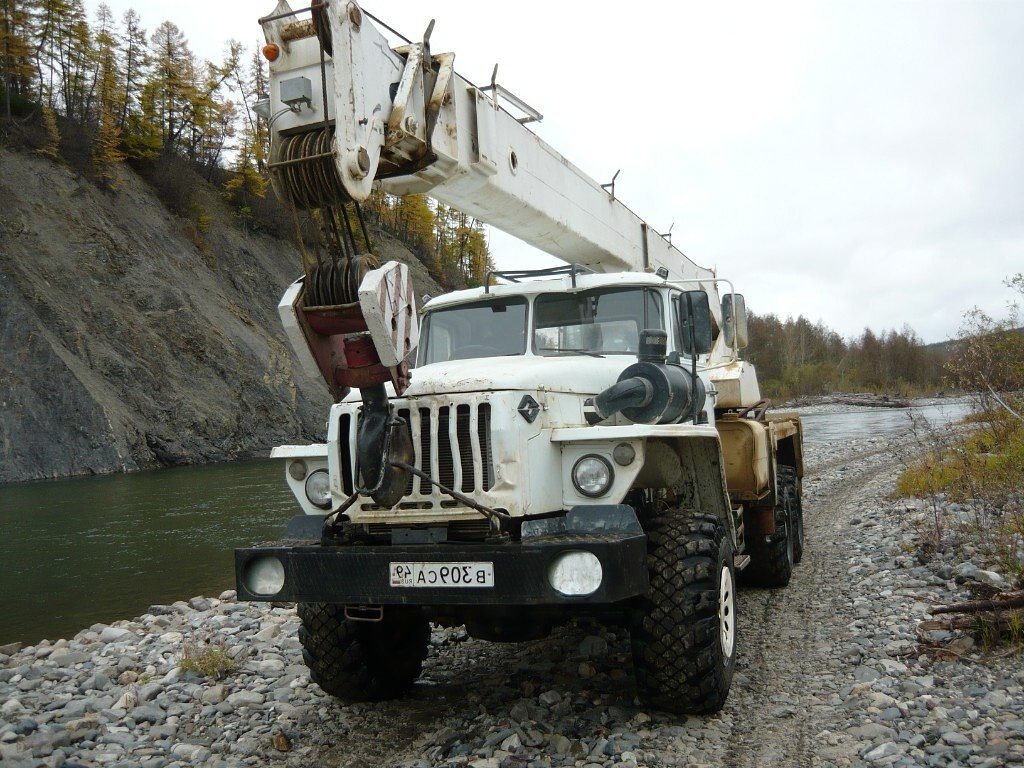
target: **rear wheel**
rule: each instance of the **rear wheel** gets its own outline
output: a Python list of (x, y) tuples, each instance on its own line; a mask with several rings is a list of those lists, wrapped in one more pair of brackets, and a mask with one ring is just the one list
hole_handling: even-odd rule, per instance
[(752, 560), (743, 572), (744, 582), (753, 586), (774, 588), (787, 586), (792, 576), (794, 565), (802, 555), (802, 515), (796, 503), (796, 473), (792, 467), (778, 466), (777, 471), (777, 484), (776, 505), (774, 511), (775, 533), (768, 537), (758, 536), (749, 536), (747, 551)]
[(379, 700), (395, 697), (411, 686), (421, 673), (430, 637), (429, 622), (421, 616), (398, 609), (385, 610), (384, 619), (378, 622), (354, 621), (344, 617), (344, 605), (328, 603), (299, 603), (297, 609), (301, 622), (299, 637), (303, 650), (303, 658), (310, 671), (310, 678), (327, 693), (349, 702)]
[(796, 468), (785, 466), (779, 467), (780, 475), (784, 473), (792, 489), (792, 515), (794, 535), (794, 564), (800, 563), (803, 557), (805, 542), (805, 531), (802, 507), (802, 483), (796, 472)]
[(639, 691), (646, 704), (675, 713), (711, 713), (720, 710), (727, 697), (735, 667), (736, 635), (736, 611), (732, 544), (720, 520), (711, 515), (697, 515), (691, 511), (678, 510), (650, 520), (647, 526), (650, 587), (643, 603), (643, 612), (632, 629), (633, 653)]

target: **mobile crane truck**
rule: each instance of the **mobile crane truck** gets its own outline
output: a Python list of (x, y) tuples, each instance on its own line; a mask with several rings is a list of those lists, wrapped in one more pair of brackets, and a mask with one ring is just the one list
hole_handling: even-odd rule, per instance
[[(269, 97), (260, 105), (271, 126), (272, 183), (278, 196), (321, 224), (320, 241), (303, 247), (303, 276), (288, 288), (279, 307), (286, 334), (306, 370), (323, 377), (333, 397), (325, 444), (277, 447), (287, 481), (302, 508), (275, 545), (236, 549), (236, 586), (243, 601), (296, 601), (305, 663), (321, 689), (348, 702), (395, 697), (415, 682), (428, 649), (431, 623), (465, 627), (470, 636), (495, 641), (534, 640), (572, 617), (589, 615), (630, 629), (639, 697), (648, 705), (675, 712), (714, 713), (726, 700), (737, 658), (736, 579), (771, 587), (785, 586), (803, 551), (801, 424), (796, 414), (769, 412), (752, 366), (738, 354), (747, 344), (746, 309), (730, 282), (697, 265), (620, 202), (613, 187), (591, 179), (527, 128), (540, 114), (495, 81), (478, 88), (453, 71), (454, 54), (431, 54), (429, 26), (422, 40), (392, 47), (377, 21), (352, 0), (327, 0), (295, 11), (283, 0), (262, 23), (271, 75)], [(424, 194), (516, 236), (566, 263), (562, 268), (493, 272), (483, 286), (430, 299), (419, 314), (406, 265), (375, 261), (358, 206), (377, 187), (392, 195)]]

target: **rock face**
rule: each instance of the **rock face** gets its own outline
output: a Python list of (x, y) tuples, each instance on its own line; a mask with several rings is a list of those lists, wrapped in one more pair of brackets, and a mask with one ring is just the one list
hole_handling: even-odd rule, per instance
[[(263, 455), (273, 444), (322, 440), (329, 401), (323, 382), (303, 374), (282, 333), (275, 309), (282, 291), (300, 272), (300, 258), (292, 244), (267, 236), (240, 232), (227, 211), (214, 204), (206, 212), (212, 222), (206, 232), (189, 234), (189, 223), (169, 213), (145, 182), (124, 167), (115, 192), (104, 192), (65, 168), (47, 160), (0, 150), (0, 483)], [(440, 293), (417, 260), (397, 244), (384, 242), (377, 255), (410, 262), (420, 291)]]

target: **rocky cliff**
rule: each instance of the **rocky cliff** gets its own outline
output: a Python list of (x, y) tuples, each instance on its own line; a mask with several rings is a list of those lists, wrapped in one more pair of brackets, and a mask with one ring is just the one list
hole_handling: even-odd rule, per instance
[[(323, 440), (328, 400), (322, 381), (304, 376), (287, 345), (277, 319), (276, 304), (284, 288), (299, 272), (299, 256), (291, 244), (266, 236), (241, 232), (211, 190), (207, 212), (209, 225), (201, 234), (165, 209), (148, 185), (127, 168), (121, 170), (115, 192), (105, 192), (66, 168), (45, 159), (0, 150), (0, 483), (263, 455), (276, 443)], [(421, 292), (439, 293), (420, 264), (395, 242), (378, 243), (378, 256), (409, 261)]]

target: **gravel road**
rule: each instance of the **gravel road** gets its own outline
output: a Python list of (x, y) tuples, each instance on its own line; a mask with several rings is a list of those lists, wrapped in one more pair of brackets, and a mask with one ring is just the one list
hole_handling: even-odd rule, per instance
[[(461, 629), (435, 629), (423, 677), (408, 696), (394, 702), (342, 707), (309, 682), (298, 648), (294, 610), (234, 603), (232, 593), (159, 607), (135, 621), (95, 626), (68, 640), (0, 655), (0, 762), (8, 766), (221, 766), (366, 766), (507, 768), (681, 766), (999, 766), (1024, 762), (1024, 676), (1017, 659), (978, 654), (969, 637), (934, 637), (951, 645), (944, 653), (918, 648), (915, 627), (931, 605), (961, 598), (979, 565), (953, 555), (923, 563), (916, 557), (914, 526), (925, 510), (887, 500), (898, 467), (893, 445), (881, 438), (810, 446), (803, 495), (809, 547), (788, 589), (740, 592), (740, 655), (731, 693), (723, 711), (711, 717), (678, 718), (636, 706), (628, 637), (584, 622), (532, 643), (502, 646), (468, 639)], [(182, 672), (177, 663), (183, 639), (213, 637), (239, 659), (239, 668), (217, 683)]]

